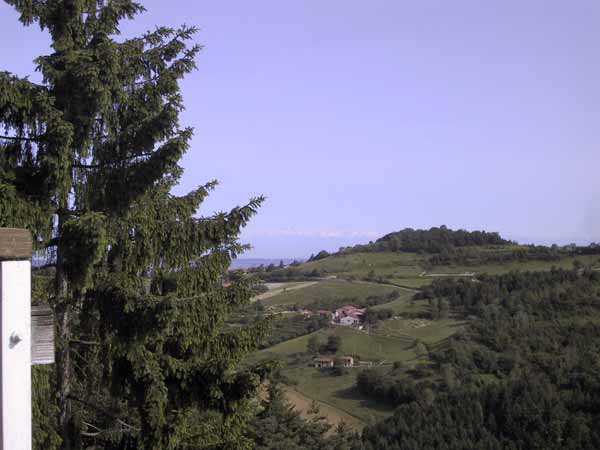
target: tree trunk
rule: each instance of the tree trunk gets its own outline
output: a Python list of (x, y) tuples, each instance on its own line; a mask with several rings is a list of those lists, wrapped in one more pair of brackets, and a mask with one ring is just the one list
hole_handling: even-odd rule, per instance
[[(56, 365), (57, 405), (59, 410), (58, 421), (58, 433), (62, 440), (61, 450), (72, 450), (71, 427), (71, 402), (69, 398), (71, 382), (70, 338), (71, 336), (70, 324), (71, 320), (71, 308), (68, 296), (68, 285), (63, 266), (62, 250), (59, 245), (57, 248), (57, 253), (55, 287), (57, 296), (56, 311), (57, 330)], [(59, 213), (58, 224), (58, 234), (61, 235), (62, 231), (63, 217)]]
[(69, 341), (70, 337), (70, 307), (63, 303), (56, 311), (58, 329), (57, 334), (56, 366), (57, 386), (58, 395), (57, 398), (59, 412), (58, 421), (58, 432), (62, 439), (62, 450), (72, 450), (70, 431), (71, 413), (71, 406), (69, 396), (70, 390), (71, 367)]

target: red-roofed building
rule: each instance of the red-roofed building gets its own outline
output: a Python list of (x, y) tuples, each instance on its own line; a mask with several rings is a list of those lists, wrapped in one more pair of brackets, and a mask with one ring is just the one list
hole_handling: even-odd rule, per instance
[(364, 308), (357, 308), (351, 305), (346, 305), (341, 308), (337, 309), (334, 314), (334, 320), (339, 323), (343, 325), (357, 325), (361, 323), (365, 310)]

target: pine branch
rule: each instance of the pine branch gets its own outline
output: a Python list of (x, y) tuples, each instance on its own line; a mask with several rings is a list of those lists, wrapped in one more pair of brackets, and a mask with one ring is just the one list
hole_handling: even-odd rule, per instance
[(72, 164), (72, 168), (89, 169), (96, 169), (104, 167), (110, 165), (132, 160), (133, 159), (141, 157), (147, 157), (151, 156), (156, 152), (152, 151), (152, 152), (143, 153), (135, 155), (120, 159), (111, 160), (96, 164)]
[(37, 138), (39, 137), (33, 138), (12, 136), (11, 136), (2, 135), (4, 136), (0, 136), (0, 139), (16, 141), (36, 142), (39, 142), (43, 140), (42, 138)]
[(100, 343), (95, 341), (88, 341), (82, 340), (72, 339), (71, 338), (70, 343), (74, 343), (78, 344), (85, 345), (93, 346), (100, 345)]
[(100, 406), (79, 398), (72, 394), (69, 394), (69, 399), (77, 402), (94, 409), (113, 419), (118, 423), (123, 426), (131, 430), (138, 432), (140, 431), (140, 429), (132, 425), (125, 422), (104, 408)]

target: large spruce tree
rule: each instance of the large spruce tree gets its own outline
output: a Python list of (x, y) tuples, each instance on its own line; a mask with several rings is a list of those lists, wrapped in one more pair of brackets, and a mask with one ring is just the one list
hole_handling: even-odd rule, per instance
[(158, 28), (138, 38), (117, 39), (119, 22), (143, 12), (143, 6), (130, 0), (5, 0), (17, 10), (24, 25), (36, 24), (51, 34), (52, 54), (35, 59), (44, 81), (40, 84), (0, 71), (0, 227), (25, 227), (32, 231), (39, 251), (46, 255), (50, 267), (39, 274), (38, 292), (48, 298), (55, 312), (57, 325), (56, 377), (44, 384), (45, 369), (36, 375), (35, 393), (57, 402), (54, 408), (44, 403), (36, 405), (36, 420), (56, 420), (56, 424), (34, 424), (36, 447), (50, 450), (56, 443), (63, 449), (148, 449), (245, 448), (244, 432), (249, 406), (265, 368), (237, 369), (237, 363), (264, 336), (264, 323), (230, 332), (223, 325), (229, 311), (249, 299), (249, 283), (242, 279), (226, 289), (219, 280), (233, 258), (245, 248), (238, 243), (238, 232), (255, 212), (263, 198), (252, 199), (247, 205), (209, 217), (196, 217), (197, 209), (214, 185), (213, 181), (181, 197), (171, 194), (183, 171), (178, 162), (188, 147), (193, 130), (181, 127), (177, 116), (184, 107), (178, 81), (194, 68), (199, 46), (189, 45), (195, 28)]

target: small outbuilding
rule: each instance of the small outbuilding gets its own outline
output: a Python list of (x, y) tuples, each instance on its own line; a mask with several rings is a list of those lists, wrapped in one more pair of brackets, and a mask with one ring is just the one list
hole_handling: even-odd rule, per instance
[(315, 368), (322, 368), (333, 367), (334, 365), (334, 360), (329, 358), (315, 358), (313, 362)]

